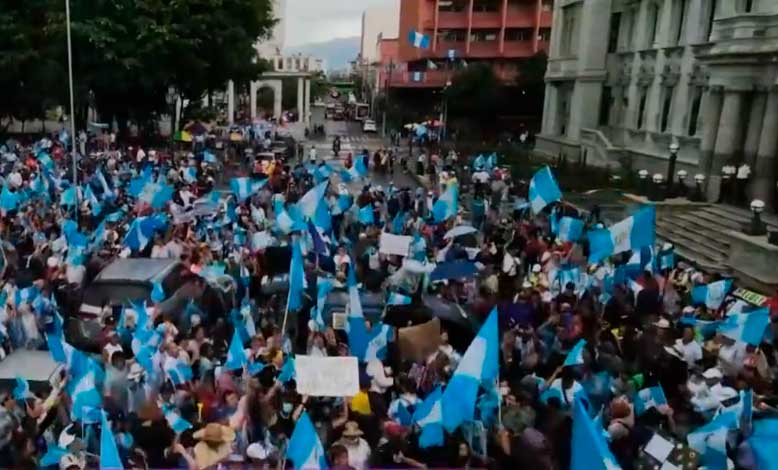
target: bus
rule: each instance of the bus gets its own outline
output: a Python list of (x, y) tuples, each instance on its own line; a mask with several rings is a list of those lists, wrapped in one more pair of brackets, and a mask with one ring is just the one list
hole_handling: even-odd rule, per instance
[(353, 112), (353, 119), (356, 121), (363, 122), (364, 120), (369, 118), (369, 105), (364, 103), (356, 103), (352, 106), (354, 107)]

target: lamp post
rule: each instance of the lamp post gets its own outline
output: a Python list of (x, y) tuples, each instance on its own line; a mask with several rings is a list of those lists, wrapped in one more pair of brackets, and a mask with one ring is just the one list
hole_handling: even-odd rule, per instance
[(679, 185), (679, 190), (678, 194), (682, 197), (687, 197), (688, 189), (686, 185), (685, 181), (688, 175), (685, 170), (678, 170), (677, 174)]
[(667, 172), (667, 184), (666, 197), (672, 197), (674, 182), (674, 176), (676, 163), (677, 159), (677, 155), (680, 147), (677, 141), (674, 138), (669, 147), (670, 155)]
[(767, 234), (767, 228), (765, 224), (761, 219), (761, 214), (764, 210), (765, 204), (762, 200), (756, 199), (750, 203), (750, 207), (752, 214), (752, 218), (749, 224), (744, 231), (747, 234), (753, 236), (762, 236)]
[(76, 189), (75, 191), (74, 218), (78, 221), (78, 210), (79, 206), (78, 189), (78, 177), (77, 160), (76, 145), (75, 141), (76, 137), (74, 102), (74, 81), (73, 76), (72, 53), (71, 25), (70, 16), (70, 0), (65, 0), (67, 45), (68, 59), (69, 89), (70, 113), (71, 141), (73, 184)]
[(696, 202), (700, 202), (704, 201), (703, 187), (705, 180), (705, 176), (702, 174), (697, 174), (694, 176), (695, 184), (695, 191), (691, 199)]
[(647, 186), (648, 171), (644, 169), (643, 169), (638, 172), (639, 182), (639, 190), (641, 194), (645, 196), (648, 195)]
[(736, 171), (736, 169), (732, 166), (728, 165), (721, 168), (722, 180), (721, 187), (719, 193), (718, 203), (724, 203), (729, 202), (730, 198), (730, 194), (732, 178)]
[(665, 195), (662, 190), (662, 186), (664, 179), (663, 175), (659, 173), (655, 173), (652, 178), (653, 184), (653, 189), (651, 197), (649, 199), (656, 201), (661, 201), (665, 199)]
[(167, 104), (171, 107), (170, 122), (170, 133), (171, 145), (174, 145), (175, 140), (176, 126), (177, 102), (176, 97), (176, 92), (174, 86), (169, 86), (166, 96), (166, 100)]

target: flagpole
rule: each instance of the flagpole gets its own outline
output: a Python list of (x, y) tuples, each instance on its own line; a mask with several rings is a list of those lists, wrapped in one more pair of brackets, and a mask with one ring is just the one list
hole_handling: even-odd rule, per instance
[(65, 0), (68, 61), (69, 87), (70, 114), (71, 140), (73, 183), (75, 195), (74, 214), (74, 220), (78, 220), (79, 199), (78, 194), (77, 167), (75, 119), (74, 102), (74, 84), (73, 77), (72, 54), (71, 26), (70, 13), (70, 0)]

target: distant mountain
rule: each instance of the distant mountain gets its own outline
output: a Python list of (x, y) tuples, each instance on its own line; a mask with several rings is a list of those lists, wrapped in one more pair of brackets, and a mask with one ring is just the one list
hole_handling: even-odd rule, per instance
[(295, 54), (300, 53), (313, 56), (325, 60), (328, 71), (338, 70), (348, 68), (349, 62), (354, 60), (357, 56), (360, 50), (361, 37), (357, 37), (337, 38), (324, 42), (304, 44), (299, 46), (285, 48), (285, 54)]

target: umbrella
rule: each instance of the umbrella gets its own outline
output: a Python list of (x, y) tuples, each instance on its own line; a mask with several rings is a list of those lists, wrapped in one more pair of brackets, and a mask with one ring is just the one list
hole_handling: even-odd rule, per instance
[(478, 232), (478, 230), (471, 226), (461, 225), (454, 228), (450, 230), (444, 235), (444, 239), (452, 239), (460, 236)]
[(199, 135), (203, 134), (207, 132), (207, 128), (201, 123), (197, 121), (191, 124), (190, 124), (184, 128), (185, 130), (191, 134), (195, 135)]
[(176, 133), (175, 138), (177, 141), (186, 142), (192, 142), (192, 135), (188, 132), (184, 130), (185, 131), (180, 131)]
[(417, 124), (410, 123), (409, 124), (405, 124), (403, 127), (406, 129), (413, 129), (416, 125)]

